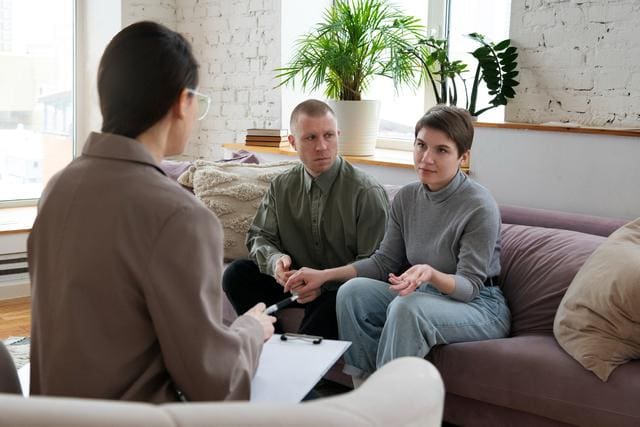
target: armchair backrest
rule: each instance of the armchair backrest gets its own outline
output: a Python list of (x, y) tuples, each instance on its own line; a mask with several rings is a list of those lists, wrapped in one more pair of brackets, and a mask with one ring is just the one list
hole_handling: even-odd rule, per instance
[(9, 393), (22, 394), (21, 388), (16, 368), (12, 358), (3, 343), (0, 340), (0, 393)]

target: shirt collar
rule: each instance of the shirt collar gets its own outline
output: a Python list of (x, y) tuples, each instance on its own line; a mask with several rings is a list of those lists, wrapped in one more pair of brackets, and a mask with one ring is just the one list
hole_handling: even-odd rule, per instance
[(466, 174), (465, 174), (459, 169), (457, 173), (447, 185), (441, 189), (437, 191), (430, 191), (426, 185), (422, 185), (422, 190), (426, 197), (431, 201), (436, 203), (443, 202), (456, 192), (466, 181), (468, 179)]
[(323, 194), (327, 194), (336, 178), (341, 167), (343, 160), (340, 156), (337, 156), (335, 161), (331, 168), (326, 171), (320, 175), (314, 178), (304, 169), (304, 183), (305, 189), (308, 193), (311, 189), (311, 186), (314, 181)]
[(151, 165), (163, 174), (165, 174), (163, 170), (156, 164), (152, 155), (142, 143), (134, 139), (115, 134), (91, 132), (82, 150), (82, 154), (88, 156), (129, 161)]

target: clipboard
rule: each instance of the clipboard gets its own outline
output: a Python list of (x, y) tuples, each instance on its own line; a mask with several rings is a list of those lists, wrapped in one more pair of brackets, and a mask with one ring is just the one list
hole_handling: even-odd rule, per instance
[(260, 358), (258, 368), (252, 381), (250, 402), (299, 403), (304, 397), (348, 348), (352, 343), (348, 341), (332, 340), (323, 339), (321, 343), (317, 344), (304, 340), (290, 340), (282, 341), (279, 334), (274, 334), (264, 345)]

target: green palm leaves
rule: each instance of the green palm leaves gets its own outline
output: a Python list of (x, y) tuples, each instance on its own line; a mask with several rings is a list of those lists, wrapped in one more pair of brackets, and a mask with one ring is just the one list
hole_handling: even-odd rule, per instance
[(297, 78), (304, 89), (316, 90), (324, 86), (324, 93), (328, 98), (338, 100), (359, 100), (374, 76), (384, 76), (392, 79), (396, 88), (405, 85), (416, 87), (420, 73), (420, 63), (415, 56), (410, 53), (420, 37), (424, 29), (417, 18), (406, 15), (383, 0), (337, 0), (332, 7), (325, 11), (323, 22), (317, 25), (313, 31), (301, 37), (296, 44), (297, 52), (288, 66), (277, 69), (279, 73), (276, 77), (282, 79), (278, 86), (289, 84), (294, 86)]

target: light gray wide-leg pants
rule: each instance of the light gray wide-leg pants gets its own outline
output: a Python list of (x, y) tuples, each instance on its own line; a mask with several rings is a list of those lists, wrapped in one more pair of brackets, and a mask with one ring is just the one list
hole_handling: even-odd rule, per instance
[(386, 363), (398, 357), (409, 356), (425, 357), (434, 345), (507, 337), (510, 329), (510, 313), (505, 299), (499, 287), (486, 287), (481, 290), (479, 297), (468, 303), (453, 300), (430, 285), (422, 285), (412, 294), (401, 297), (389, 288), (389, 283), (367, 278), (356, 278), (350, 280), (339, 288), (336, 305), (340, 339), (353, 342), (345, 354), (345, 372), (355, 378), (364, 378)]

